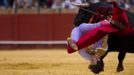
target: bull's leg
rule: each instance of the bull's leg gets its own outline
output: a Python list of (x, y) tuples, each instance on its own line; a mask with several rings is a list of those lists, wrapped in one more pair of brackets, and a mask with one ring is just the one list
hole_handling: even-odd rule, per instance
[(126, 52), (124, 51), (119, 51), (118, 58), (119, 63), (116, 70), (118, 72), (120, 72), (124, 70), (123, 63), (124, 57), (125, 59)]

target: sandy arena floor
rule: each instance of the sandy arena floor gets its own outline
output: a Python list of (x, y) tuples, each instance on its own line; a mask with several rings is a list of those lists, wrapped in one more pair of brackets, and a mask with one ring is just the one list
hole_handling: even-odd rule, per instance
[[(87, 69), (89, 62), (81, 57), (77, 52), (72, 54), (67, 54), (66, 50), (64, 49), (45, 49), (39, 50), (35, 49), (37, 50), (6, 50), (0, 51), (0, 75), (95, 75)], [(118, 62), (117, 57), (118, 53), (114, 52), (110, 52), (105, 59), (105, 71), (100, 73), (99, 75), (134, 75), (134, 55), (132, 54), (127, 54), (127, 55), (124, 61), (124, 65), (125, 69), (123, 72), (119, 73), (116, 72), (116, 67)]]

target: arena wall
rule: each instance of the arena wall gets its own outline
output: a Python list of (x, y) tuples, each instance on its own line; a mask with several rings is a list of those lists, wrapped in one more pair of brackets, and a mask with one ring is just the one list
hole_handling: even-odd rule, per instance
[[(57, 41), (66, 40), (66, 39), (69, 35), (71, 30), (73, 27), (73, 25), (72, 25), (75, 14), (67, 13), (69, 14), (59, 14), (53, 13), (55, 14), (21, 14), (15, 15), (17, 14), (7, 15), (0, 15), (0, 25), (1, 23), (0, 32), (0, 48), (18, 48), (36, 48), (44, 47), (45, 45), (45, 48), (49, 46), (53, 47), (56, 45), (48, 44), (50, 45), (44, 44), (46, 45), (32, 44), (28, 44), (30, 45), (24, 44), (14, 44), (8, 43), (4, 44), (1, 42), (6, 41), (25, 41)], [(62, 45), (57, 45), (60, 46)]]

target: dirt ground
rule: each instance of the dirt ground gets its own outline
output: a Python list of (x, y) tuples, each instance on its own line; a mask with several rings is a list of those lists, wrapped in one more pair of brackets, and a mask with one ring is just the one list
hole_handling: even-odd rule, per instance
[[(64, 49), (43, 49), (37, 50), (37, 49), (35, 50), (6, 50), (0, 51), (0, 75), (94, 75), (87, 67), (90, 62), (82, 58), (77, 52), (72, 54), (67, 54), (66, 50)], [(104, 59), (105, 63), (105, 67), (104, 72), (102, 72), (98, 75), (134, 75), (134, 55), (128, 53), (124, 61), (124, 65), (125, 69), (123, 72), (117, 73), (116, 71), (116, 67), (118, 62), (117, 57), (118, 53), (116, 52), (112, 52), (107, 55), (108, 56)]]

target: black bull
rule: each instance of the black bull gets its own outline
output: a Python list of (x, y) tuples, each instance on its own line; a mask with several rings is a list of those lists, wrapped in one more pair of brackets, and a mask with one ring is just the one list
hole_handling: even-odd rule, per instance
[[(118, 51), (119, 53), (118, 57), (119, 63), (116, 70), (117, 70), (117, 72), (123, 71), (124, 69), (123, 65), (123, 61), (127, 52), (132, 53), (134, 53), (134, 33), (132, 33), (128, 35), (124, 35), (120, 36), (122, 35), (118, 35), (111, 33), (109, 35), (108, 44), (108, 48), (107, 52), (101, 59), (102, 61), (100, 65), (102, 66), (101, 69), (98, 70), (100, 71), (93, 70), (90, 68), (92, 72), (97, 73), (101, 72), (103, 69), (104, 68), (103, 59), (107, 54), (109, 52), (114, 51)], [(93, 4), (95, 5), (91, 6), (90, 7), (88, 10), (90, 9), (92, 12), (94, 12), (97, 10), (95, 9), (101, 6), (109, 6), (109, 4), (108, 3), (104, 3), (100, 2), (101, 3)], [(130, 23), (132, 28), (134, 27), (134, 23), (133, 18), (134, 20), (134, 14), (127, 11), (126, 10), (127, 17), (128, 15), (129, 23)], [(93, 15), (93, 13), (92, 14), (90, 13), (88, 17), (91, 18), (91, 15)], [(86, 11), (84, 12), (89, 12), (84, 10), (83, 12)], [(87, 20), (84, 22), (88, 21), (88, 19), (84, 19)], [(99, 68), (97, 66), (96, 68), (93, 69), (95, 69)], [(76, 14), (78, 15), (80, 13)], [(81, 20), (83, 20), (82, 17)], [(78, 18), (77, 16), (75, 17)]]
[[(109, 35), (108, 44), (108, 50), (106, 54), (102, 57), (102, 59), (106, 56), (108, 52), (113, 51), (118, 51), (119, 53), (118, 57), (119, 63), (116, 70), (117, 70), (117, 72), (123, 71), (124, 69), (123, 65), (123, 61), (127, 52), (130, 53), (134, 53), (134, 33), (133, 33), (126, 35), (121, 35), (123, 36), (119, 35), (118, 35), (110, 33)], [(131, 27), (134, 27), (134, 21), (131, 20), (134, 18), (134, 14), (130, 13), (131, 12), (126, 12), (126, 13), (128, 16), (129, 21), (131, 25)]]

